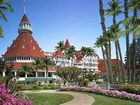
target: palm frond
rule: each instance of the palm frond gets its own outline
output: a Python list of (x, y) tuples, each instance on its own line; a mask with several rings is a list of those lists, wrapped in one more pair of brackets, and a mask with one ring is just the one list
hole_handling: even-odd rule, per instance
[(1, 18), (6, 21), (7, 21), (7, 19), (5, 15), (1, 9), (0, 11), (0, 18)]
[(3, 30), (1, 26), (0, 27), (0, 37), (3, 37)]

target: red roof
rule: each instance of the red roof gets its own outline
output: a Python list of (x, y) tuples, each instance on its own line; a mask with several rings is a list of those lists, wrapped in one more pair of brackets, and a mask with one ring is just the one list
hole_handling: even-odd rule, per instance
[(44, 57), (44, 53), (41, 49), (38, 44), (34, 39), (30, 33), (23, 33), (19, 34), (17, 38), (16, 37), (16, 41), (15, 39), (10, 47), (9, 46), (6, 52), (3, 57), (5, 58), (14, 57), (20, 56), (24, 57), (22, 56), (33, 57), (37, 57), (42, 58)]
[(71, 46), (67, 38), (65, 45), (65, 49), (69, 49)]
[[(98, 63), (98, 68), (100, 72), (100, 74), (105, 74), (105, 65), (104, 60), (99, 60)], [(111, 59), (111, 65), (117, 65), (117, 61), (119, 60), (115, 59)]]
[[(22, 67), (22, 66), (26, 64), (27, 65), (32, 66), (32, 63), (27, 63), (23, 62), (25, 63), (14, 62), (13, 63), (5, 64), (8, 65), (13, 65), (13, 69), (16, 70), (17, 70)], [(53, 66), (49, 66), (48, 69), (48, 71), (56, 71), (57, 69), (57, 68)], [(43, 68), (41, 69), (45, 71), (47, 69)], [(35, 68), (34, 70), (36, 70)]]
[(61, 50), (57, 50), (57, 52), (56, 50), (52, 57), (53, 58), (57, 56), (61, 56), (62, 55), (62, 51)]
[(33, 63), (29, 63), (21, 62), (23, 63), (15, 62), (11, 62), (13, 63), (8, 63), (5, 65), (13, 65), (13, 69), (16, 70), (17, 70), (22, 67), (22, 66), (26, 64), (31, 66), (32, 64)]
[(24, 13), (24, 15), (21, 20), (21, 22), (29, 22), (29, 21), (26, 15)]
[(83, 57), (82, 55), (76, 55), (76, 62), (78, 62), (82, 61)]
[(52, 66), (49, 66), (48, 69), (48, 71), (56, 71), (57, 70), (56, 67)]

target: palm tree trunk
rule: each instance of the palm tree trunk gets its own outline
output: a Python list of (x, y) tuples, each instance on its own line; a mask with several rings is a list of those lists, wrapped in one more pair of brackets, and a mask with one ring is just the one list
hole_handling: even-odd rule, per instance
[(135, 70), (136, 58), (136, 38), (137, 37), (133, 36), (133, 60), (132, 71), (131, 78), (131, 82), (135, 82), (135, 78), (134, 80), (135, 74)]
[(103, 57), (104, 60), (106, 73), (107, 81), (110, 81), (108, 70), (107, 68), (108, 68), (106, 59), (103, 46), (101, 44), (101, 48)]
[[(117, 62), (118, 66), (119, 76), (120, 77), (120, 71), (122, 71), (122, 74), (123, 78), (122, 76), (123, 83), (125, 81), (124, 70), (123, 62), (122, 57), (120, 45), (119, 40), (118, 38), (115, 42), (116, 54)], [(116, 25), (116, 15), (113, 15), (113, 25)], [(119, 60), (120, 57), (120, 62)], [(121, 60), (121, 65), (120, 63)], [(120, 78), (118, 79), (120, 80)]]
[(121, 50), (119, 40), (117, 41), (119, 54), (120, 55), (120, 59), (121, 63), (120, 61), (121, 65), (120, 63), (122, 70), (122, 80), (124, 84), (125, 80), (125, 75), (124, 66), (122, 58)]
[[(102, 0), (99, 0), (99, 10), (101, 21), (101, 26), (103, 31), (103, 35), (106, 35), (106, 31), (105, 20), (104, 15), (103, 2)], [(108, 79), (109, 81), (107, 82), (112, 82), (112, 79), (110, 77), (111, 77), (110, 73), (111, 69), (111, 64), (109, 58), (108, 60), (109, 56), (108, 50), (109, 52), (108, 47), (108, 46), (107, 43), (105, 46), (105, 50), (108, 52), (106, 53), (107, 61), (106, 71), (108, 71), (108, 72), (107, 76), (110, 76), (106, 78), (110, 78)]]
[(118, 67), (117, 65), (118, 69), (118, 81), (120, 81), (120, 65), (118, 52), (118, 48), (117, 41), (115, 41), (115, 43), (116, 55), (117, 63)]
[(49, 84), (47, 83), (48, 81), (48, 67), (46, 67), (46, 84)]
[[(133, 60), (132, 71), (131, 82), (135, 82), (135, 75), (136, 61), (136, 36), (133, 35)], [(134, 12), (134, 17), (137, 17), (137, 9), (135, 9)]]
[[(129, 34), (130, 33), (126, 34), (126, 46), (127, 52), (126, 50), (127, 54), (126, 57), (127, 55), (127, 64), (126, 62), (127, 70), (127, 74), (128, 82), (132, 81), (130, 79), (130, 70), (131, 72), (130, 66), (131, 68), (130, 61), (130, 52), (129, 39)], [(128, 18), (128, 0), (124, 0), (124, 7), (125, 15), (125, 19)], [(125, 29), (127, 30), (129, 28), (126, 24)]]

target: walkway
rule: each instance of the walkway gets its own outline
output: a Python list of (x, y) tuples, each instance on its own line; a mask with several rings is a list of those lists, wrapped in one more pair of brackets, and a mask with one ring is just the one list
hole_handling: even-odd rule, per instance
[(24, 93), (60, 93), (72, 95), (74, 97), (73, 100), (70, 101), (62, 104), (60, 105), (92, 105), (93, 104), (95, 100), (93, 99), (94, 98), (88, 95), (76, 92), (69, 92), (63, 91), (49, 90), (38, 90), (36, 91), (24, 91)]

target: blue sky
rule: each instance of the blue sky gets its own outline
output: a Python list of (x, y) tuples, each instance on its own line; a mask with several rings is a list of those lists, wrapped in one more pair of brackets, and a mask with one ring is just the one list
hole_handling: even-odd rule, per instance
[[(57, 44), (57, 42), (64, 40), (69, 39), (70, 43), (75, 46), (78, 51), (82, 46), (93, 47), (97, 37), (99, 37), (102, 33), (102, 28), (101, 30), (98, 2), (98, 0), (26, 0), (27, 1), (26, 6), (26, 13), (31, 24), (33, 29), (33, 35), (34, 39), (38, 42), (43, 51), (54, 51), (55, 47)], [(14, 13), (6, 13), (7, 19), (8, 17), (8, 22), (5, 22), (0, 20), (0, 24), (3, 26), (4, 30), (4, 38), (0, 38), (0, 55), (4, 54), (7, 49), (7, 47), (11, 45), (13, 40), (18, 36), (18, 26), (23, 15), (23, 2), (24, 0), (10, 0), (12, 4), (14, 9)], [(123, 56), (125, 55), (125, 38), (121, 38), (121, 40), (120, 40)], [(110, 18), (106, 17), (106, 22), (107, 26), (111, 25), (112, 21), (112, 18)], [(100, 49), (95, 49), (100, 58), (102, 58), (102, 54)], [(107, 2), (110, 0), (103, 0), (104, 1), (105, 9), (107, 6)], [(113, 51), (112, 58), (115, 58), (115, 54)], [(123, 16), (119, 16), (118, 19), (124, 18), (123, 17)]]

